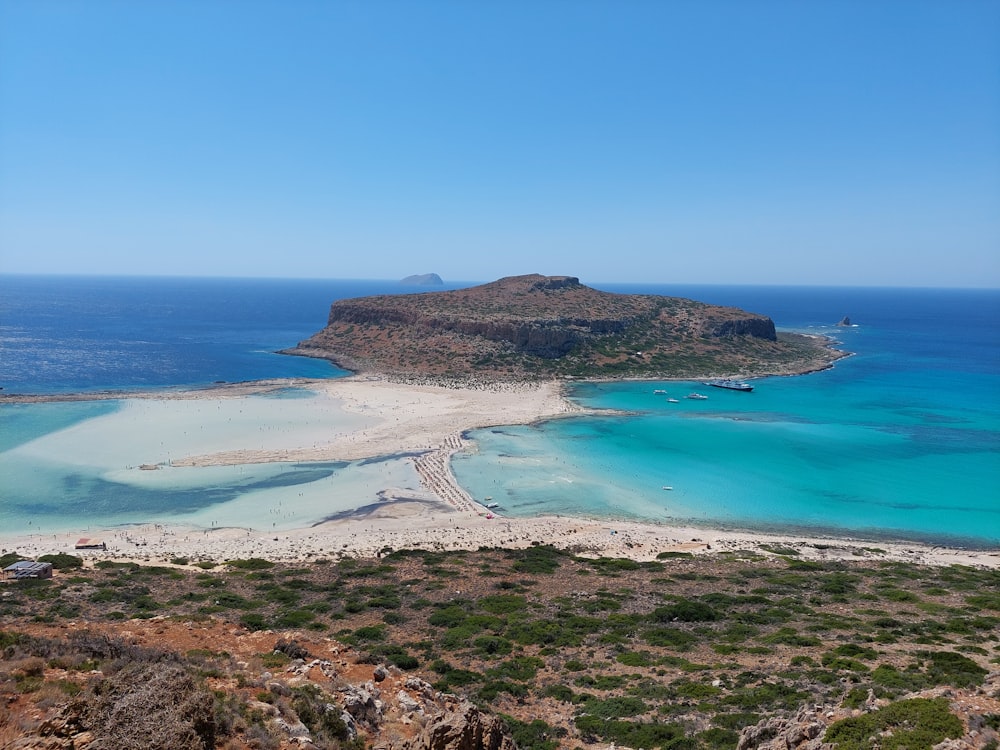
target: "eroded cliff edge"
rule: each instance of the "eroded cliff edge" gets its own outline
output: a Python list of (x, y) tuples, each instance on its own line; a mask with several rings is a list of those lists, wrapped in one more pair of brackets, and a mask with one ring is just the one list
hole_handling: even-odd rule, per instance
[(404, 376), (483, 377), (498, 379), (527, 379), (561, 377), (598, 378), (676, 378), (733, 375), (747, 376), (803, 372), (823, 368), (842, 354), (831, 349), (823, 339), (776, 332), (773, 321), (766, 316), (681, 298), (653, 295), (625, 295), (592, 289), (570, 276), (535, 275), (514, 276), (462, 290), (413, 294), (376, 296), (335, 301), (325, 328), (286, 353), (325, 358), (348, 370)]

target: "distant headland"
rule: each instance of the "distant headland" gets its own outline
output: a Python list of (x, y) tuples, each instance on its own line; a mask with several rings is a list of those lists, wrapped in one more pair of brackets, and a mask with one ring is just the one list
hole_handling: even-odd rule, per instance
[(827, 367), (842, 355), (824, 338), (777, 332), (771, 318), (762, 315), (677, 297), (610, 293), (582, 285), (577, 277), (532, 275), (513, 276), (466, 289), (338, 300), (331, 307), (327, 327), (283, 353), (325, 358), (350, 371), (408, 377), (485, 378), (490, 380), (692, 378), (738, 375), (744, 377), (808, 372)]

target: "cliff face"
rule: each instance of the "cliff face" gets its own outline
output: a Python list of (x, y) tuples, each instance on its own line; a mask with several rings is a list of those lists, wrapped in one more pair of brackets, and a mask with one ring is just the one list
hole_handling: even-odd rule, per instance
[(581, 284), (576, 277), (528, 275), (507, 278), (467, 289), (417, 294), (372, 296), (334, 302), (325, 328), (289, 352), (324, 357), (352, 370), (376, 371), (406, 375), (486, 376), (496, 378), (569, 377), (677, 377), (760, 373), (760, 361), (791, 361), (804, 355), (793, 346), (779, 340), (770, 317), (678, 298), (649, 295), (624, 295), (600, 291)]

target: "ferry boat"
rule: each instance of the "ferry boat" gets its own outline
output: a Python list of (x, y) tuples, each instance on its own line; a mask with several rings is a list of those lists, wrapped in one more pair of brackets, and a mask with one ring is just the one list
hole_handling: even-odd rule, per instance
[(720, 388), (739, 391), (748, 392), (753, 391), (753, 386), (746, 382), (729, 379), (719, 379), (706, 382), (705, 385)]

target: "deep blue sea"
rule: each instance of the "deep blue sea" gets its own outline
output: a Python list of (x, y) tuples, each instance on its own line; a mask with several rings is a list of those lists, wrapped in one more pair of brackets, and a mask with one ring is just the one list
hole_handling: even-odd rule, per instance
[[(609, 291), (666, 294), (733, 306), (771, 316), (779, 328), (834, 336), (853, 355), (826, 371), (805, 376), (758, 379), (752, 394), (707, 389), (699, 383), (653, 382), (578, 384), (571, 393), (582, 405), (627, 410), (627, 416), (565, 418), (541, 424), (476, 431), (477, 451), (456, 457), (453, 465), (457, 478), (477, 499), (499, 502), (506, 515), (576, 514), (874, 538), (884, 537), (988, 547), (1000, 546), (1000, 290), (972, 290), (652, 285), (615, 285), (584, 279), (584, 283)], [(345, 374), (325, 362), (276, 354), (320, 329), (335, 298), (415, 291), (390, 281), (206, 279), (0, 276), (0, 384), (7, 393), (45, 393), (182, 387), (281, 377), (337, 377)], [(0, 406), (0, 468), (10, 449), (119, 408), (118, 400)], [(0, 481), (0, 519), (13, 528), (34, 513), (33, 529), (46, 526), (39, 514), (66, 514), (51, 487), (71, 497), (83, 485), (69, 468), (45, 468), (65, 473), (46, 482), (44, 505), (30, 482)], [(218, 486), (185, 489), (184, 508), (220, 502)], [(169, 516), (170, 495), (150, 506)], [(832, 325), (847, 314), (856, 325), (846, 329)], [(710, 397), (702, 402), (683, 398), (696, 389)], [(121, 507), (108, 509), (108, 522), (121, 518)]]

